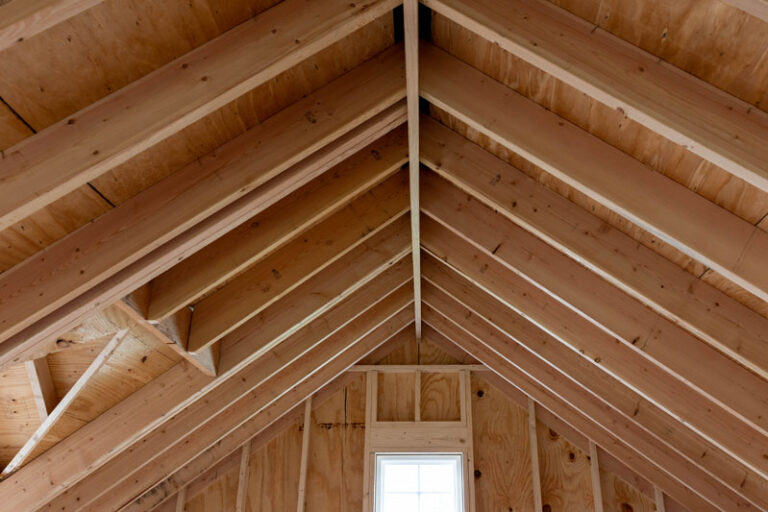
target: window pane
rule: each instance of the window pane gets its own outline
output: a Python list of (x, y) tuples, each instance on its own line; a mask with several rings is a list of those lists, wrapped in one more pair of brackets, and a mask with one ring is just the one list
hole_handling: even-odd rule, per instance
[(409, 494), (388, 493), (383, 496), (383, 503), (381, 508), (381, 512), (419, 512), (419, 495), (415, 493)]
[(392, 463), (384, 464), (384, 493), (413, 492), (418, 492), (418, 466), (409, 464)]
[(374, 492), (377, 512), (463, 512), (462, 457), (457, 454), (376, 454), (376, 484)]
[(420, 488), (420, 492), (440, 492), (452, 494), (454, 492), (455, 472), (455, 468), (452, 461), (447, 461), (436, 464), (425, 464), (419, 466)]
[(458, 512), (455, 508), (455, 500), (453, 494), (420, 494), (419, 512)]

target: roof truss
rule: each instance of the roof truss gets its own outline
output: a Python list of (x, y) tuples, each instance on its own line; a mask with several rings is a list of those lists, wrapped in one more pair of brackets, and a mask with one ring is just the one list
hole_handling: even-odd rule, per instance
[[(615, 469), (648, 493), (666, 495), (689, 510), (768, 510), (768, 320), (540, 183), (420, 110), (420, 99), (620, 215), (768, 302), (768, 234), (427, 41), (419, 41), (418, 1), (404, 1), (404, 41), (370, 59), (0, 275), (0, 367), (26, 362), (35, 381), (42, 425), (4, 471), (0, 499), (14, 510), (171, 510), (268, 439), (320, 397), (344, 385), (346, 371), (366, 356), (402, 342), (412, 332), (436, 339), (443, 348), (490, 368), (493, 382), (529, 410), (566, 429), (605, 467)], [(399, 6), (396, 0), (362, 3), (287, 0), (10, 149), (0, 164), (0, 228), (6, 227), (112, 169)], [(768, 192), (768, 115), (545, 1), (422, 0), (426, 6), (759, 189)], [(182, 361), (36, 458), (41, 440), (129, 331), (172, 348)], [(1, 6), (0, 51), (99, 2), (39, 2), (22, 8), (18, 2)], [(44, 358), (68, 344), (107, 339), (111, 341), (73, 389), (56, 404)], [(765, 17), (762, 0), (738, 3), (746, 10)]]

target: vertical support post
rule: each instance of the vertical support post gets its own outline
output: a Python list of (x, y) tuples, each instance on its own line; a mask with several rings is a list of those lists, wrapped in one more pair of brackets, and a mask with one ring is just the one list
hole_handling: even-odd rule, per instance
[(421, 288), (420, 255), (420, 229), (419, 168), (420, 151), (419, 146), (419, 85), (418, 74), (419, 70), (418, 57), (419, 46), (418, 21), (418, 0), (404, 0), (404, 35), (406, 70), (407, 116), (408, 120), (410, 209), (412, 246), (415, 320), (416, 338), (421, 340)]
[(251, 441), (249, 440), (241, 447), (241, 454), (236, 504), (236, 512), (246, 512), (246, 505), (249, 480), (249, 466), (251, 447)]
[(665, 504), (665, 500), (663, 491), (659, 487), (655, 486), (654, 487), (655, 502), (656, 508), (656, 512), (665, 512), (666, 509)]
[(57, 396), (46, 357), (42, 357), (31, 361), (26, 361), (25, 365), (36, 406), (41, 422), (44, 422), (54, 409), (57, 403)]
[(177, 494), (176, 507), (176, 512), (184, 512), (186, 503), (187, 491), (187, 487), (185, 486), (180, 489)]
[(304, 420), (303, 427), (302, 446), (298, 492), (297, 512), (304, 512), (305, 508), (305, 504), (307, 472), (309, 453), (310, 433), (311, 423), (312, 399), (310, 396), (305, 402)]
[(415, 409), (414, 416), (415, 422), (421, 422), (421, 382), (422, 374), (420, 370), (415, 370), (415, 378), (414, 403)]
[(461, 395), (460, 399), (461, 407), (461, 421), (466, 425), (467, 433), (467, 449), (466, 447), (468, 493), (467, 499), (469, 512), (475, 512), (475, 489), (474, 466), (474, 450), (473, 425), (471, 407), (471, 374), (469, 370), (460, 370), (460, 381)]
[(538, 453), (538, 443), (536, 423), (536, 410), (534, 401), (528, 398), (528, 419), (529, 441), (531, 456), (531, 464), (534, 502), (534, 510), (541, 511), (543, 507), (543, 502), (541, 485), (540, 468)]
[(600, 473), (597, 447), (594, 442), (590, 441), (589, 444), (591, 477), (592, 483), (594, 507), (595, 512), (603, 512), (603, 504)]
[(364, 454), (363, 501), (363, 512), (370, 512), (373, 508), (373, 481), (372, 483), (374, 458), (371, 452), (371, 429), (377, 418), (377, 392), (378, 388), (377, 375), (376, 371), (371, 370), (366, 372), (366, 399), (365, 428)]

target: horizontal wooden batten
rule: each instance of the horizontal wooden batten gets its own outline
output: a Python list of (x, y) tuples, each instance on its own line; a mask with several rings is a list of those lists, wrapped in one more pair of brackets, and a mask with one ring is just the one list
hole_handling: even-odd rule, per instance
[(307, 3), (302, 0), (287, 0), (116, 92), (9, 149), (0, 164), (0, 230), (11, 225), (230, 102), (394, 8), (399, 3), (395, 0), (376, 0), (358, 5), (344, 0), (329, 0)]
[(425, 4), (475, 33), (612, 108), (618, 109), (627, 117), (643, 125), (761, 189), (768, 191), (768, 144), (768, 115), (752, 105), (727, 94), (706, 82), (682, 71), (655, 56), (556, 6), (542, 0), (425, 0)]
[[(432, 45), (426, 44), (421, 47), (421, 94), (432, 103), (583, 193), (642, 227), (671, 245), (712, 268), (764, 300), (768, 300), (768, 274), (765, 270), (765, 256), (768, 252), (768, 233), (742, 219), (650, 168), (626, 154)], [(516, 115), (499, 115), (512, 112)]]
[(406, 130), (401, 127), (391, 132), (286, 197), (156, 278), (151, 283), (151, 297), (148, 314), (150, 320), (160, 320), (198, 299), (269, 253), (342, 208), (350, 201), (360, 196), (400, 168), (407, 160)]
[(768, 466), (766, 436), (727, 410), (659, 366), (652, 359), (625, 345), (587, 321), (577, 313), (550, 297), (430, 218), (422, 218), (422, 246), (433, 255), (461, 273), (477, 285), (583, 358), (593, 362), (600, 368), (713, 442), (717, 446), (762, 474), (768, 475)]
[(104, 0), (26, 0), (22, 1), (7, 2), (0, 6), (0, 51), (22, 42), (29, 38), (90, 8), (102, 2)]
[[(460, 311), (475, 316), (492, 325), (518, 344), (556, 368), (585, 390), (598, 398), (621, 414), (624, 421), (632, 422), (649, 433), (653, 437), (649, 441), (676, 452), (697, 467), (699, 471), (718, 481), (757, 506), (768, 506), (768, 481), (763, 474), (756, 472), (728, 454), (704, 437), (690, 430), (680, 421), (603, 371), (599, 367), (561, 344), (554, 338), (511, 311), (502, 303), (455, 272), (440, 265), (430, 258), (425, 264), (425, 301), (438, 309), (456, 314)], [(506, 351), (504, 355), (513, 359), (518, 347)], [(454, 301), (467, 310), (451, 310)]]
[[(657, 484), (690, 510), (715, 512), (721, 509), (704, 498), (680, 481), (678, 475), (671, 475), (650, 460), (640, 451), (614, 433), (619, 425), (606, 426), (599, 420), (604, 420), (606, 413), (598, 409), (584, 411), (579, 408), (589, 403), (592, 409), (593, 400), (588, 393), (576, 393), (567, 385), (563, 385), (561, 378), (553, 368), (534, 363), (511, 361), (500, 352), (493, 326), (480, 324), (464, 327), (449, 317), (450, 312), (446, 313), (424, 304), (424, 321), (466, 351), (476, 356), (484, 364), (508, 382), (517, 387), (540, 406), (545, 408), (564, 420), (575, 429), (610, 452), (643, 477)], [(556, 393), (550, 389), (556, 380), (563, 387)]]
[(576, 260), (659, 313), (682, 326), (768, 380), (768, 353), (764, 349), (768, 341), (768, 320), (649, 249), (558, 194), (544, 187), (522, 172), (433, 120), (422, 118), (422, 162), (446, 179), (533, 234)]
[(359, 245), (375, 239), (376, 244), (381, 237), (400, 237), (406, 226), (402, 216), (408, 211), (407, 175), (403, 172), (392, 177), (291, 241), (202, 300), (195, 304), (190, 330), (188, 351), (199, 352), (234, 330), (276, 300)]
[(84, 510), (115, 510), (141, 492), (164, 478), (253, 416), (259, 408), (283, 395), (279, 382), (294, 379), (301, 381), (340, 350), (396, 315), (403, 322), (396, 331), (413, 321), (412, 311), (407, 307), (411, 304), (410, 281), (384, 297), (369, 297), (360, 314), (354, 317), (319, 318), (313, 325), (299, 331), (277, 345), (252, 364), (228, 378), (226, 383), (218, 386), (205, 395), (206, 399), (197, 400), (169, 419), (162, 426), (136, 442), (131, 450), (127, 450), (67, 492), (63, 501), (52, 503), (52, 509), (76, 505)]
[(445, 227), (513, 272), (579, 314), (628, 346), (638, 350), (690, 385), (764, 432), (768, 432), (768, 420), (764, 413), (768, 408), (768, 381), (761, 378), (673, 323), (657, 315), (642, 304), (576, 262), (514, 224), (506, 218), (434, 174), (427, 172), (422, 175), (423, 189), (422, 210)]
[[(0, 483), (0, 500), (20, 510), (33, 510), (46, 504), (67, 502), (82, 479), (102, 467), (200, 397), (203, 391), (215, 388), (252, 364), (288, 338), (302, 332), (307, 336), (320, 336), (331, 321), (343, 325), (398, 287), (407, 287), (411, 277), (410, 261), (404, 259), (410, 252), (410, 246), (405, 238), (399, 246), (390, 249), (385, 246), (377, 247), (367, 258), (337, 262), (349, 271), (341, 279), (337, 269), (329, 268), (314, 277), (251, 320), (252, 331), (244, 332), (245, 325), (223, 340), (219, 375), (214, 381), (183, 363), (175, 366), (81, 429)], [(75, 450), (79, 457), (68, 457)], [(258, 324), (257, 320), (265, 320), (265, 324)]]
[[(404, 120), (404, 109), (396, 104), (404, 95), (402, 48), (395, 47), (356, 68), (229, 143), (207, 157), (181, 170), (122, 204), (0, 277), (0, 341), (60, 307), (58, 311), (39, 326), (0, 344), (0, 361), (10, 352), (42, 334), (55, 335), (67, 324), (60, 317), (72, 318), (76, 312), (93, 311), (94, 302), (109, 303), (139, 286), (195, 250), (214, 240), (363, 147)], [(101, 290), (93, 290), (111, 279), (104, 287), (111, 292), (106, 298)]]

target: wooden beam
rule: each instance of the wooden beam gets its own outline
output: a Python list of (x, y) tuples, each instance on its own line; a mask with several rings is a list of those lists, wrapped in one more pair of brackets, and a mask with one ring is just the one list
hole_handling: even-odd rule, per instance
[(186, 505), (187, 497), (186, 486), (178, 492), (176, 500), (176, 506), (175, 508), (176, 512), (184, 512)]
[[(388, 312), (382, 317), (378, 311), (363, 322), (357, 323), (320, 343), (293, 366), (285, 368), (266, 381), (252, 397), (248, 397), (251, 405), (236, 415), (246, 418), (237, 428), (222, 425), (220, 421), (210, 420), (200, 432), (194, 432), (179, 441), (178, 448), (157, 462), (134, 473), (96, 501), (84, 500), (88, 504), (84, 510), (108, 510), (120, 507), (127, 500), (131, 501), (121, 509), (125, 512), (147, 511), (174, 493), (177, 487), (192, 479), (232, 451), (231, 444), (250, 437), (342, 373), (350, 366), (413, 322), (412, 304), (407, 300), (395, 313)], [(161, 483), (152, 487), (155, 482)]]
[(670, 321), (654, 313), (642, 304), (568, 257), (444, 180), (429, 172), (422, 176), (423, 190), (422, 210), (448, 230), (528, 282), (576, 312), (628, 346), (639, 351), (724, 407), (764, 432), (768, 432), (768, 419), (764, 413), (768, 408), (768, 381), (755, 374)]
[(41, 422), (44, 422), (54, 409), (58, 401), (58, 399), (46, 357), (24, 362), (35, 403)]
[(311, 397), (305, 401), (305, 409), (303, 425), (302, 440), (301, 454), (299, 472), (298, 495), (297, 504), (297, 512), (304, 512), (306, 508), (306, 494), (307, 470), (310, 453), (309, 454), (310, 434), (312, 421), (311, 417), (312, 407)]
[[(198, 249), (223, 235), (259, 211), (267, 207), (367, 145), (400, 124), (405, 120), (405, 105), (395, 104), (376, 114), (375, 110), (367, 113), (373, 116), (345, 134), (240, 199), (234, 202), (95, 286), (16, 335), (0, 344), (0, 367), (23, 359), (25, 354), (36, 353), (35, 347), (40, 343), (74, 327), (97, 309), (114, 302), (155, 277)], [(102, 252), (89, 256), (95, 258), (94, 266), (104, 263), (96, 256), (101, 255), (102, 259), (110, 259)], [(69, 250), (65, 248), (60, 256), (65, 260)], [(233, 152), (231, 156), (238, 162), (240, 153)], [(257, 155), (248, 161), (252, 164), (260, 159)], [(77, 232), (85, 232), (97, 220)], [(293, 141), (281, 145), (288, 149)], [(163, 196), (162, 190), (155, 190), (159, 196)], [(148, 216), (144, 218), (163, 219), (159, 217)], [(275, 120), (282, 115), (278, 114), (270, 120)], [(121, 219), (113, 219), (119, 226)], [(286, 127), (287, 133), (296, 133)], [(55, 255), (52, 248), (48, 256)], [(121, 236), (120, 243), (127, 243)], [(260, 146), (259, 142), (253, 142), (254, 146)], [(129, 229), (124, 226), (117, 231)], [(119, 210), (121, 205), (111, 211)], [(321, 124), (322, 118), (316, 124)]]
[[(359, 261), (345, 262), (347, 273), (341, 274), (334, 268), (327, 269), (275, 304), (251, 321), (252, 333), (237, 332), (222, 342), (223, 348), (218, 378), (214, 380), (194, 370), (186, 363), (176, 365), (94, 420), (0, 483), (0, 501), (22, 509), (34, 509), (50, 501), (67, 500), (84, 477), (103, 466), (144, 436), (152, 432), (167, 420), (194, 402), (205, 389), (209, 392), (233, 378), (242, 370), (269, 353), (270, 349), (290, 337), (313, 332), (318, 336), (329, 322), (345, 322), (364, 311), (366, 306), (388, 296), (393, 289), (407, 284), (410, 278), (410, 267), (401, 259), (410, 252), (405, 237), (395, 255), (391, 257), (385, 247), (377, 248), (370, 256)], [(79, 457), (67, 457), (73, 451), (77, 451)], [(45, 474), (49, 477), (41, 481), (40, 474)], [(60, 496), (67, 488), (71, 491)], [(258, 325), (257, 319), (266, 322)], [(317, 319), (324, 314), (324, 320)]]
[(723, 0), (724, 2), (740, 9), (748, 13), (765, 21), (768, 21), (768, 0)]
[(61, 419), (91, 380), (101, 369), (108, 360), (128, 332), (127, 330), (118, 331), (78, 378), (74, 384), (46, 418), (3, 470), (0, 476), (4, 477), (11, 473), (24, 464), (34, 452), (37, 447), (44, 438)]
[[(763, 265), (768, 250), (768, 233), (709, 201), (695, 192), (655, 171), (621, 151), (453, 57), (431, 45), (423, 45), (422, 51), (420, 83), (422, 95), (432, 103), (583, 193), (720, 273), (764, 300), (768, 300), (768, 274)], [(515, 116), (498, 114), (514, 112)]]
[(408, 209), (407, 183), (404, 174), (398, 174), (385, 181), (369, 193), (362, 196), (328, 218), (314, 226), (195, 304), (190, 329), (188, 351), (197, 352), (205, 349), (241, 325), (300, 284), (358, 247), (374, 245), (387, 238), (396, 238), (407, 229), (407, 220), (404, 215)]
[(408, 125), (409, 167), (412, 256), (413, 262), (415, 323), (416, 337), (421, 340), (421, 312), (420, 241), (419, 172), (420, 164), (419, 135), (419, 33), (418, 10), (419, 0), (404, 0), (403, 4), (404, 16), (404, 32)]
[(658, 487), (654, 487), (655, 494), (655, 498), (656, 512), (666, 512), (665, 499), (663, 491)]
[[(768, 137), (768, 115), (748, 103), (727, 94), (708, 83), (665, 62), (658, 57), (630, 44), (599, 27), (547, 2), (515, 0), (425, 0), (426, 5), (502, 48), (645, 126), (757, 187), (768, 192), (768, 147), (764, 142)], [(764, 16), (768, 16), (768, 4), (763, 0), (740, 0), (741, 5), (754, 13), (758, 10)]]
[[(404, 92), (402, 48), (395, 47), (355, 68), (210, 154), (164, 179), (0, 276), (0, 341), (6, 339), (112, 276), (237, 200), (273, 179), (401, 99)], [(319, 166), (311, 165), (300, 172), (298, 187), (316, 176), (309, 176)], [(148, 280), (145, 272), (132, 277), (136, 288)], [(260, 197), (262, 208), (265, 201), (272, 204), (283, 196)], [(238, 223), (208, 237), (216, 238), (236, 227)], [(259, 208), (250, 210), (240, 221), (250, 218)], [(196, 248), (203, 244), (196, 240)]]
[(0, 229), (4, 229), (211, 113), (394, 8), (399, 3), (395, 0), (374, 0), (353, 5), (345, 0), (327, 0), (321, 3), (306, 4), (303, 0), (287, 0), (86, 108), (10, 148), (0, 165)]
[[(485, 335), (495, 336), (489, 330), (483, 329), (483, 340), (477, 337), (440, 312), (432, 309), (425, 300), (424, 320), (457, 344), (476, 357), (503, 378), (520, 389), (538, 404), (548, 409), (568, 422), (576, 430), (610, 448), (611, 453), (622, 460), (638, 473), (663, 488), (691, 510), (713, 512), (720, 509), (689, 488), (690, 480), (683, 483), (680, 479), (691, 480), (681, 474), (669, 474), (647, 458), (647, 452), (626, 442), (613, 432), (619, 426), (612, 424), (610, 428), (603, 427), (604, 412), (598, 412), (599, 408), (584, 410), (571, 402), (571, 398), (575, 398), (579, 401), (593, 401), (589, 394), (579, 392), (580, 396), (571, 397), (568, 385), (559, 381), (557, 395), (550, 388), (555, 384), (556, 374), (546, 369), (547, 364), (530, 366), (520, 361), (511, 361), (493, 348), (494, 344), (486, 344)], [(536, 367), (551, 374), (541, 383), (542, 376), (535, 372)], [(724, 508), (730, 510), (734, 508), (729, 503)], [(745, 509), (752, 508), (746, 505)]]
[(7, 2), (0, 6), (0, 51), (13, 46), (57, 24), (67, 20), (92, 7), (102, 2), (104, 0), (27, 0), (23, 1)]
[[(176, 464), (174, 470), (211, 444), (216, 443), (220, 436), (250, 418), (258, 401), (279, 397), (282, 388), (274, 383), (265, 387), (261, 385), (279, 375), (281, 379), (302, 378), (302, 371), (317, 367), (328, 358), (334, 344), (356, 340), (355, 334), (396, 314), (410, 304), (410, 281), (382, 297), (367, 297), (365, 302), (358, 301), (358, 314), (343, 316), (331, 314), (314, 322), (286, 339), (244, 368), (231, 374), (226, 380), (215, 387), (204, 390), (190, 401), (183, 409), (167, 419), (163, 424), (132, 443), (131, 447), (110, 460), (98, 470), (73, 486), (49, 505), (55, 509), (79, 504), (94, 503), (93, 510), (112, 509), (103, 502), (127, 501), (152, 485), (152, 479)], [(221, 455), (226, 455), (244, 442), (244, 438)], [(220, 421), (211, 421), (214, 416)]]
[(430, 118), (422, 118), (422, 161), (439, 174), (515, 223), (576, 260), (655, 311), (685, 328), (768, 380), (768, 354), (764, 349), (768, 341), (768, 320), (649, 249), (558, 194), (545, 188), (520, 171)]
[(543, 510), (543, 504), (541, 482), (541, 476), (538, 451), (537, 420), (535, 403), (529, 397), (527, 401), (528, 423), (529, 443), (531, 461), (532, 481), (534, 505), (534, 511)]
[(597, 447), (594, 442), (590, 441), (589, 444), (589, 449), (590, 469), (594, 507), (595, 512), (603, 512), (604, 509), (601, 483), (599, 459)]
[[(216, 480), (238, 465), (241, 458), (239, 452), (234, 451), (207, 469), (186, 486), (188, 499), (192, 498), (204, 491)], [(304, 405), (297, 405), (250, 439), (251, 454), (267, 444), (285, 430), (301, 421), (305, 417)], [(334, 395), (342, 390), (356, 379), (354, 373), (348, 371), (333, 380), (311, 396), (313, 409), (319, 407)], [(373, 357), (374, 352), (386, 355), (399, 347), (412, 338), (412, 332), (405, 328), (367, 355), (366, 359)], [(162, 504), (152, 509), (154, 511), (162, 511), (162, 506), (173, 500), (169, 499)]]
[(326, 219), (397, 171), (407, 160), (407, 133), (402, 127), (394, 130), (302, 187), (165, 272), (151, 282), (151, 298), (148, 309), (148, 319), (160, 320), (197, 300), (311, 227)]
[[(249, 466), (251, 451), (251, 443), (249, 439), (241, 448), (240, 466), (239, 470), (235, 512), (246, 512), (246, 503), (248, 494), (249, 474)], [(182, 488), (187, 490), (187, 487)]]
[[(693, 464), (730, 488), (755, 503), (768, 504), (768, 483), (758, 455), (749, 451), (765, 445), (764, 437), (739, 429), (741, 425), (718, 413), (711, 404), (691, 405), (701, 398), (648, 363), (630, 357), (625, 364), (644, 377), (640, 386), (634, 376), (634, 386), (627, 382), (627, 371), (606, 371), (606, 361), (622, 359), (620, 354), (610, 355), (610, 346), (616, 346), (615, 341), (601, 340), (608, 348), (597, 355), (581, 354), (579, 346), (563, 346), (562, 329), (551, 323), (543, 330), (534, 326), (536, 312), (510, 309), (507, 303), (472, 283), (431, 258), (424, 258), (424, 277), (431, 285), (425, 285), (425, 301), (429, 290), (431, 304), (437, 308), (456, 307), (447, 297), (455, 297), (463, 306), (450, 314), (459, 315), (468, 310), (474, 317), (481, 318), (545, 360), (576, 383), (613, 408), (622, 416), (624, 422), (635, 424), (652, 436), (658, 449), (673, 450), (686, 458), (686, 464)], [(579, 327), (578, 317), (564, 318), (560, 311), (552, 311), (552, 315), (560, 318), (569, 329), (571, 338), (582, 338), (590, 335)], [(495, 269), (481, 261), (476, 263), (480, 269), (485, 267), (485, 275), (495, 275)], [(530, 291), (509, 288), (509, 293), (530, 295)], [(711, 415), (711, 420), (703, 420), (700, 415)], [(514, 312), (526, 313), (525, 320)], [(538, 302), (534, 291), (531, 301)], [(706, 422), (721, 424), (716, 427)], [(493, 286), (497, 294), (500, 288)], [(682, 403), (673, 403), (680, 398)], [(710, 407), (706, 414), (704, 407)]]

